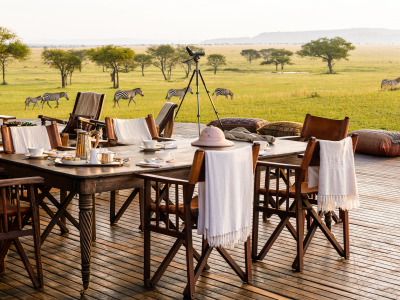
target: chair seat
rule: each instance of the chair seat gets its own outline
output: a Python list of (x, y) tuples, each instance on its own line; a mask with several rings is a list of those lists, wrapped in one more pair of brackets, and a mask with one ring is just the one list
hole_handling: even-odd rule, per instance
[[(192, 199), (191, 204), (191, 210), (192, 216), (197, 218), (198, 216), (198, 196), (196, 196)], [(176, 206), (174, 205), (169, 205), (169, 214), (175, 214), (176, 212)], [(183, 216), (184, 214), (184, 208), (183, 204), (180, 204), (178, 210), (179, 210), (178, 214)], [(162, 213), (166, 213), (166, 209), (167, 205), (163, 204), (163, 205), (160, 204), (159, 208)], [(151, 203), (151, 211), (156, 212), (156, 205), (155, 203)]]
[[(7, 215), (10, 216), (16, 216), (17, 214), (17, 207), (9, 203), (7, 203)], [(20, 209), (21, 211), (21, 215), (23, 216), (28, 214), (31, 212), (31, 208), (29, 207), (22, 207), (22, 205)], [(0, 218), (2, 218), (3, 214), (3, 207), (1, 204), (0, 209)]]
[[(303, 182), (301, 186), (301, 194), (314, 194), (318, 193), (318, 187), (310, 188), (308, 186), (308, 182)], [(295, 196), (295, 187), (294, 185), (289, 188), (289, 197), (294, 198)], [(281, 189), (283, 190), (279, 190), (278, 195), (281, 197), (285, 197), (287, 193), (287, 190), (285, 189)], [(276, 190), (270, 188), (269, 193), (272, 196), (276, 196)], [(259, 193), (264, 195), (266, 194), (266, 190), (265, 188), (261, 188)]]

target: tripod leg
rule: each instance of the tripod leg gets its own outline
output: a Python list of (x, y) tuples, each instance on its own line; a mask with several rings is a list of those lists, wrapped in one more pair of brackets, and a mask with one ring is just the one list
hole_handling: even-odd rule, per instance
[(182, 104), (184, 100), (187, 93), (188, 89), (189, 88), (195, 73), (195, 70), (194, 70), (188, 85), (186, 89), (182, 99), (176, 112), (174, 119), (175, 120), (178, 114)]
[(197, 94), (196, 92), (197, 96), (197, 97), (198, 115), (197, 113), (198, 120), (198, 125), (199, 137), (200, 135), (200, 111), (199, 94), (199, 81), (198, 79), (200, 71), (197, 68), (197, 62), (196, 64), (196, 71), (195, 69), (196, 74), (196, 78)]
[(221, 121), (220, 120), (218, 113), (218, 112), (215, 107), (215, 106), (211, 97), (208, 89), (207, 88), (204, 80), (200, 70), (198, 70), (198, 72), (199, 74), (206, 91), (213, 108), (219, 122), (222, 130), (224, 131), (224, 129)]

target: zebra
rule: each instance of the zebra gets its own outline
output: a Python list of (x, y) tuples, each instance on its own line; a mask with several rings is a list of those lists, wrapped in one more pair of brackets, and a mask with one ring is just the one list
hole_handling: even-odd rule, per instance
[(43, 97), (40, 94), (39, 96), (35, 98), (31, 97), (27, 97), (25, 101), (25, 110), (28, 107), (29, 110), (29, 105), (31, 102), (34, 103), (33, 108), (34, 110), (35, 105), (37, 105), (39, 109), (40, 108), (39, 103), (39, 101), (44, 101)]
[(215, 99), (220, 95), (224, 95), (228, 100), (228, 94), (231, 98), (232, 101), (234, 97), (234, 94), (228, 89), (221, 88), (217, 88), (212, 95), (216, 94), (214, 95), (216, 96)]
[(49, 101), (55, 101), (57, 102), (57, 106), (54, 108), (58, 108), (59, 104), (59, 99), (63, 97), (65, 97), (68, 101), (69, 99), (67, 92), (61, 92), (59, 93), (45, 93), (43, 96), (42, 105), (42, 109), (47, 101), (47, 105), (51, 108), (50, 104), (49, 106)]
[(139, 94), (140, 95), (143, 97), (144, 95), (141, 89), (142, 88), (134, 88), (136, 89), (125, 91), (120, 90), (116, 91), (116, 92), (114, 96), (114, 106), (113, 106), (114, 108), (117, 103), (119, 108), (119, 100), (122, 99), (129, 99), (128, 106), (129, 107), (131, 101), (133, 101), (135, 104), (136, 106), (136, 102), (134, 98), (134, 97)]
[[(168, 90), (167, 94), (165, 99), (168, 99), (169, 102), (171, 98), (175, 96), (180, 98), (179, 99), (180, 101), (183, 96), (184, 96), (186, 88), (182, 88), (184, 89), (172, 89)], [(189, 85), (188, 92), (190, 92), (192, 95), (193, 93), (192, 89)]]
[(386, 88), (390, 87), (392, 89), (397, 86), (397, 85), (400, 81), (400, 76), (399, 78), (392, 80), (390, 80), (386, 79), (382, 80), (381, 84), (381, 88)]

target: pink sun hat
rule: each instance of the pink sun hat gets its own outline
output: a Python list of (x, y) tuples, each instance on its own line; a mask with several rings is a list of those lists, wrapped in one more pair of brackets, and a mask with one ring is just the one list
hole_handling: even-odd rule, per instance
[(224, 134), (222, 130), (216, 127), (212, 126), (207, 126), (201, 133), (199, 139), (191, 143), (191, 145), (195, 146), (216, 147), (223, 147), (232, 146), (235, 144), (231, 141), (226, 140)]

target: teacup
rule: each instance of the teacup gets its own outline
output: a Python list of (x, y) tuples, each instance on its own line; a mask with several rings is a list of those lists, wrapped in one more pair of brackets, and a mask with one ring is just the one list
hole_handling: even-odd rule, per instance
[(156, 140), (143, 140), (144, 147), (147, 148), (156, 148), (157, 142)]
[(166, 161), (170, 161), (174, 159), (174, 154), (172, 152), (168, 151), (157, 151), (155, 154), (158, 160), (159, 159)]
[(28, 151), (31, 156), (41, 156), (43, 154), (44, 148), (36, 147), (28, 147)]

